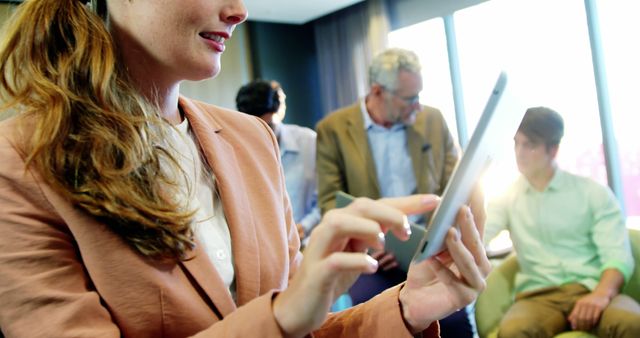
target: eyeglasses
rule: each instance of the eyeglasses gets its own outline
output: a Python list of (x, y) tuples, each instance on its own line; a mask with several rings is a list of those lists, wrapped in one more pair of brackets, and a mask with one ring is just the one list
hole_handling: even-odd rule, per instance
[(398, 94), (394, 91), (390, 91), (385, 88), (386, 91), (390, 93), (395, 97), (403, 101), (406, 105), (411, 106), (418, 104), (420, 99), (419, 95), (416, 95), (408, 97), (404, 97)]

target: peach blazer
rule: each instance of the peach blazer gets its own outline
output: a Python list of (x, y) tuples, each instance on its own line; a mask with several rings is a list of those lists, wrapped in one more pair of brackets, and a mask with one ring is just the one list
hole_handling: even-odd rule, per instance
[[(231, 234), (236, 280), (237, 302), (233, 300), (206, 254), (197, 246), (186, 261), (162, 264), (140, 256), (103, 224), (73, 206), (42, 181), (38, 174), (25, 166), (17, 120), (13, 118), (0, 124), (0, 329), (8, 337), (282, 337), (271, 308), (273, 295), (284, 288), (300, 263), (299, 240), (284, 185), (276, 140), (267, 125), (256, 118), (180, 97), (180, 104), (215, 175)], [(411, 337), (402, 321), (398, 301), (398, 287), (387, 291), (366, 304), (330, 316), (322, 328), (311, 335), (317, 337)], [(427, 331), (428, 336), (437, 336), (438, 326), (435, 322)]]

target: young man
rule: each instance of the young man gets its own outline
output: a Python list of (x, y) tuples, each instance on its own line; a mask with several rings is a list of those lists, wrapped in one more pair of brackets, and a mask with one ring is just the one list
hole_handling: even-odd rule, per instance
[(501, 230), (508, 229), (517, 255), (520, 270), (516, 276), (516, 301), (500, 322), (499, 337), (550, 337), (568, 330), (589, 331), (601, 337), (640, 337), (640, 306), (630, 297), (620, 294), (621, 288), (631, 275), (634, 267), (628, 234), (620, 207), (609, 189), (587, 178), (574, 175), (558, 168), (555, 160), (564, 130), (563, 120), (557, 112), (545, 107), (529, 108), (515, 136), (515, 152), (518, 168), (522, 175), (505, 195), (489, 205), (484, 239), (487, 243)]

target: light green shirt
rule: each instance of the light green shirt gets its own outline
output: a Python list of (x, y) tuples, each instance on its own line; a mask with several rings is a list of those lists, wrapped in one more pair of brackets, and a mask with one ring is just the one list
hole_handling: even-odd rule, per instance
[(604, 269), (615, 268), (622, 273), (626, 282), (630, 278), (634, 265), (628, 234), (620, 207), (609, 189), (587, 178), (574, 175), (558, 168), (551, 181), (545, 190), (541, 192), (534, 189), (522, 175), (505, 195), (489, 204), (484, 238), (487, 243), (502, 230), (508, 229), (516, 252), (520, 270), (516, 276), (516, 293), (575, 282), (581, 283), (592, 291), (598, 283)]

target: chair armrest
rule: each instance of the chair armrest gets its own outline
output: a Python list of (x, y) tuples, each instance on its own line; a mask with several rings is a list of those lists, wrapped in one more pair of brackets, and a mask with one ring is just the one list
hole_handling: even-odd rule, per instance
[(476, 302), (475, 309), (475, 315), (478, 332), (481, 338), (487, 337), (490, 332), (498, 326), (504, 314), (513, 303), (513, 298), (515, 275), (518, 270), (517, 258), (513, 254), (508, 257), (490, 273), (486, 281), (487, 285), (486, 289), (480, 294)]
[(623, 290), (623, 293), (628, 295), (636, 300), (640, 302), (640, 230), (629, 229), (629, 237), (631, 245), (635, 266), (633, 273), (627, 284)]

